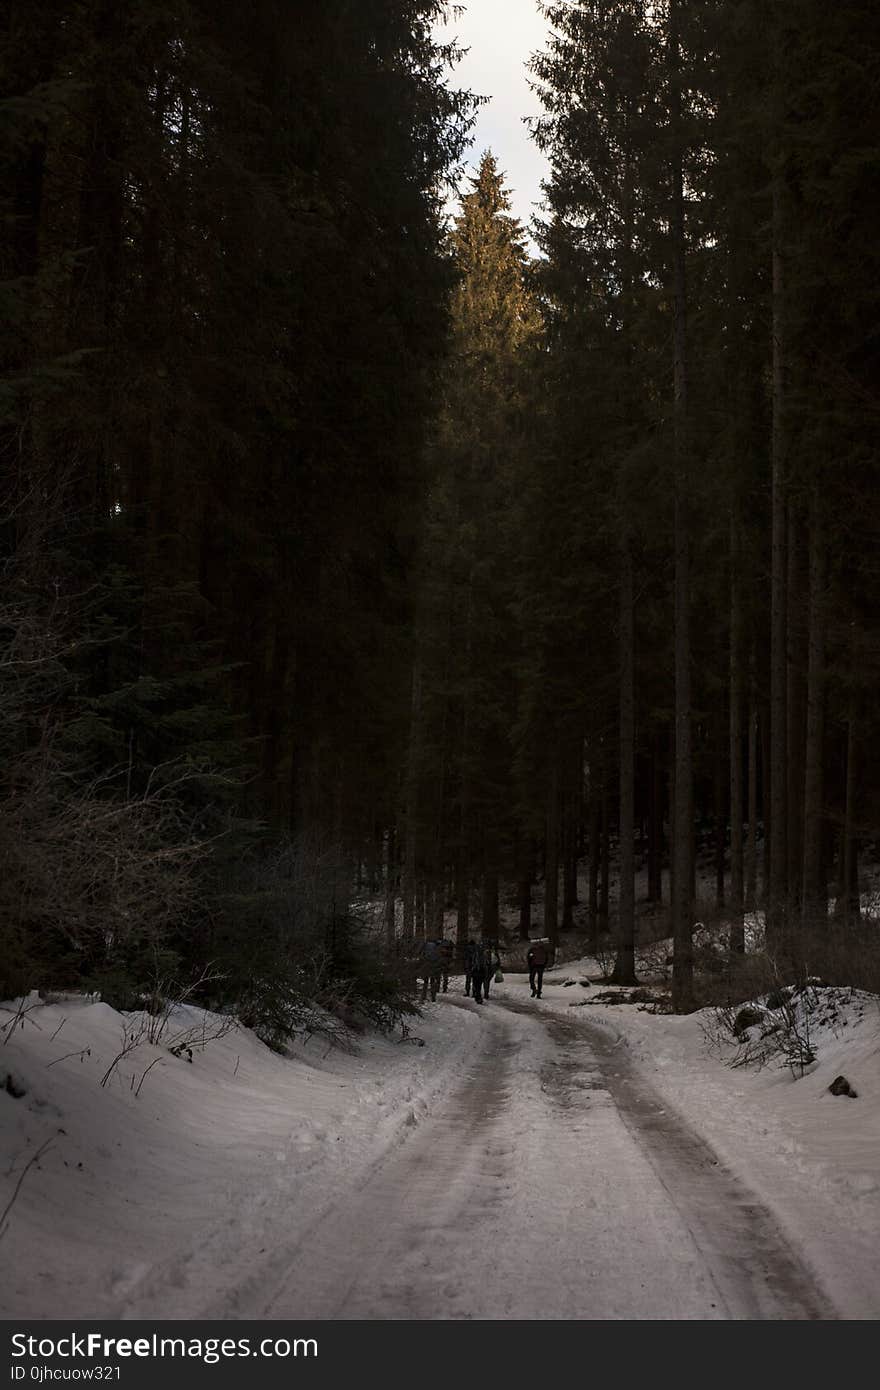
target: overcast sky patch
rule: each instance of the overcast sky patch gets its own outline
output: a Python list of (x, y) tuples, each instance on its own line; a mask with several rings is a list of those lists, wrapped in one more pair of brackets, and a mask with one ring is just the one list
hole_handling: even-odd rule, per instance
[(532, 53), (544, 47), (548, 31), (547, 21), (539, 11), (536, 0), (468, 0), (464, 12), (436, 31), (442, 42), (454, 38), (469, 51), (454, 72), (451, 84), (491, 98), (480, 110), (472, 135), (474, 141), (464, 158), (471, 173), (486, 149), (492, 149), (511, 189), (514, 212), (527, 227), (541, 198), (540, 182), (547, 174), (547, 163), (530, 138), (524, 118), (541, 114), (538, 98), (530, 89), (526, 65)]

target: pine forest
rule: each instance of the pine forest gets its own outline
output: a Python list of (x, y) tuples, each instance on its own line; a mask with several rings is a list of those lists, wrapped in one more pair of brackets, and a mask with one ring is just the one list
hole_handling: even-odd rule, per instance
[(5, 0), (0, 41), (0, 998), (78, 989), (127, 1011), (173, 996), (236, 1015), (274, 1048), (323, 1015), (392, 1030), (416, 1008), (419, 952), (430, 937), (498, 942), (511, 953), (540, 936), (559, 954), (604, 953), (615, 983), (636, 986), (638, 944), (670, 939), (670, 1008), (686, 1014), (719, 990), (699, 930), (724, 923), (723, 987), (729, 1001), (755, 993), (754, 923), (776, 972), (880, 989), (878, 920), (865, 895), (880, 843), (880, 9), (874, 0), (568, 0), (542, 5), (548, 40), (528, 61), (541, 112), (530, 132), (549, 169), (533, 225), (514, 215), (502, 150), (467, 150), (482, 97), (456, 84), (456, 47), (438, 41), (439, 0), (40, 0)]

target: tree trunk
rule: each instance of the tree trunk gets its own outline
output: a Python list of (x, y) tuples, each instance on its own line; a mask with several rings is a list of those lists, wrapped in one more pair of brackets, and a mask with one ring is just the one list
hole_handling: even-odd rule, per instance
[(824, 789), (823, 772), (825, 682), (825, 609), (826, 555), (821, 496), (818, 483), (814, 481), (811, 497), (810, 530), (807, 707), (804, 790), (804, 827), (802, 881), (802, 911), (805, 924), (825, 930), (827, 926), (827, 891), (824, 859), (823, 812)]
[(481, 925), (483, 938), (490, 941), (497, 941), (499, 932), (499, 878), (497, 869), (490, 867), (484, 871), (483, 881)]
[(518, 838), (518, 867), (519, 939), (525, 941), (529, 939), (531, 927), (531, 911), (532, 903), (531, 894), (534, 871), (534, 850), (531, 839), (520, 830)]
[(418, 784), (421, 762), (420, 750), (422, 733), (422, 684), (420, 659), (417, 655), (413, 663), (411, 686), (411, 713), (406, 775), (405, 839), (403, 891), (403, 936), (405, 941), (412, 941), (414, 933), (414, 917), (416, 893)]
[(743, 789), (743, 752), (742, 725), (744, 685), (742, 656), (743, 638), (739, 524), (737, 517), (731, 520), (730, 545), (731, 568), (730, 577), (730, 673), (729, 702), (730, 868), (730, 950), (741, 955), (745, 950), (744, 936)]
[(430, 890), (430, 928), (432, 936), (436, 938), (444, 936), (444, 890), (441, 882), (435, 881)]
[(674, 650), (675, 792), (673, 812), (674, 897), (672, 903), (673, 953), (673, 1006), (676, 1011), (689, 1011), (693, 1005), (693, 919), (692, 896), (693, 870), (693, 763), (691, 716), (690, 563), (688, 501), (690, 490), (690, 444), (688, 386), (686, 276), (682, 109), (679, 32), (680, 0), (669, 0), (670, 115), (674, 146), (672, 158), (670, 226), (673, 279), (674, 567)]
[(757, 818), (758, 796), (758, 719), (757, 704), (754, 686), (754, 672), (751, 671), (748, 716), (748, 832), (746, 874), (746, 902), (750, 910), (754, 911), (757, 906)]
[(456, 942), (461, 951), (469, 940), (470, 884), (466, 847), (460, 845), (458, 855), (456, 870), (456, 883), (455, 887), (457, 920), (456, 925)]
[(769, 799), (770, 803), (769, 888), (767, 904), (767, 942), (772, 951), (783, 947), (786, 930), (787, 868), (787, 765), (787, 678), (786, 605), (787, 432), (785, 304), (786, 292), (783, 255), (783, 193), (780, 175), (774, 179), (773, 194), (772, 309), (772, 447), (770, 721)]
[(598, 918), (600, 933), (607, 933), (609, 924), (610, 868), (610, 822), (609, 791), (605, 767), (603, 764), (603, 774), (601, 798), (600, 855), (601, 873), (598, 904), (599, 909)]
[(425, 940), (427, 935), (427, 891), (425, 882), (421, 878), (417, 880), (415, 898), (415, 934), (418, 939)]
[(650, 798), (648, 832), (648, 900), (657, 906), (662, 903), (662, 877), (664, 834), (663, 762), (660, 747), (660, 735), (656, 725), (652, 732), (650, 774)]
[(806, 692), (804, 674), (807, 662), (804, 619), (805, 587), (801, 571), (801, 553), (799, 517), (790, 496), (787, 506), (787, 654), (786, 669), (787, 691), (786, 727), (787, 739), (787, 784), (786, 807), (787, 869), (786, 915), (791, 935), (800, 918), (803, 869), (803, 798), (805, 786), (805, 706)]
[(546, 819), (545, 872), (545, 923), (544, 934), (549, 937), (551, 945), (555, 947), (558, 941), (558, 880), (559, 864), (558, 841), (558, 768), (555, 750), (551, 755), (552, 760), (551, 764)]
[(721, 912), (725, 906), (727, 797), (725, 783), (725, 743), (729, 743), (729, 735), (725, 739), (723, 708), (720, 701), (714, 717), (713, 742), (713, 817), (715, 872), (716, 885), (715, 898), (716, 911)]
[(771, 751), (770, 708), (768, 701), (764, 699), (761, 704), (759, 714), (761, 809), (763, 825), (761, 891), (761, 903), (766, 913), (769, 901), (772, 809), (770, 803), (770, 773)]
[(633, 561), (628, 540), (624, 540), (621, 552), (621, 571), (619, 597), (619, 884), (617, 950), (616, 962), (612, 977), (614, 984), (636, 984), (635, 963), (635, 874), (634, 851), (635, 816), (635, 720), (634, 653), (635, 642)]
[(562, 931), (571, 931), (574, 926), (574, 908), (578, 902), (577, 882), (579, 817), (580, 813), (579, 798), (577, 791), (573, 789), (566, 798), (563, 837), (563, 900)]
[(389, 951), (396, 948), (396, 836), (393, 826), (388, 830), (387, 841), (385, 927), (386, 933), (386, 944)]
[(847, 732), (846, 784), (840, 883), (838, 905), (842, 904), (842, 918), (845, 926), (849, 927), (859, 922), (861, 917), (858, 887), (858, 853), (855, 828), (855, 815), (857, 791), (857, 728), (856, 703), (854, 695), (851, 700)]
[(461, 764), (460, 779), (460, 805), (456, 884), (457, 902), (457, 931), (456, 936), (458, 948), (461, 952), (469, 939), (470, 887), (471, 856), (470, 851), (471, 811), (471, 749), (471, 703), (472, 691), (470, 675), (471, 665), (473, 617), (473, 575), (468, 580), (465, 631), (465, 688), (460, 749)]
[(70, 341), (77, 346), (99, 350), (102, 366), (88, 377), (106, 427), (93, 431), (71, 455), (77, 460), (74, 497), (83, 515), (103, 527), (109, 519), (110, 482), (116, 445), (112, 438), (112, 404), (114, 350), (117, 345), (117, 318), (124, 247), (123, 228), (125, 199), (124, 182), (122, 88), (117, 74), (111, 71), (107, 55), (118, 53), (127, 24), (126, 13), (111, 0), (101, 0), (92, 19), (95, 27), (94, 66), (88, 86), (88, 108), (83, 128), (85, 135), (79, 193), (77, 247), (88, 248), (88, 254), (77, 258), (73, 291), (68, 298), (71, 308)]
[(591, 765), (590, 800), (589, 878), (588, 925), (591, 951), (595, 952), (598, 945), (599, 923), (599, 881), (601, 854), (601, 799), (598, 786), (595, 767)]

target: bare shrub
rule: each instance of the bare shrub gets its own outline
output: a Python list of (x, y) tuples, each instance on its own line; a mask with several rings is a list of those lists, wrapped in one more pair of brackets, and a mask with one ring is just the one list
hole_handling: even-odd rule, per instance
[(102, 1088), (107, 1086), (120, 1063), (146, 1039), (147, 1029), (145, 1017), (132, 1023), (127, 1020), (123, 1021), (121, 1046), (101, 1078), (100, 1084)]
[(75, 591), (75, 582), (54, 548), (64, 529), (63, 483), (39, 492), (38, 501), (0, 505), (0, 523), (15, 520), (16, 550), (0, 564), (0, 997), (12, 997), (34, 988), (97, 988), (121, 1004), (178, 925), (200, 910), (200, 864), (211, 848), (197, 832), (186, 806), (186, 790), (203, 771), (177, 761), (155, 768), (145, 783), (134, 789), (130, 766), (106, 767), (106, 728), (79, 691), (79, 671), (87, 651), (92, 660), (112, 640), (99, 618), (103, 590)]
[(269, 1046), (282, 1051), (294, 1036), (323, 1036), (332, 1044), (352, 1048), (356, 1034), (368, 1026), (392, 1033), (404, 1017), (419, 1012), (412, 998), (415, 982), (415, 967), (404, 955), (387, 951), (383, 926), (370, 904), (350, 905), (354, 875), (348, 857), (312, 838), (301, 837), (283, 842), (257, 846), (247, 863), (237, 865), (223, 900), (223, 915), (212, 936), (212, 957), (224, 978), (223, 988), (215, 993), (215, 1007), (229, 1008)]
[[(182, 983), (171, 977), (161, 978), (157, 974), (154, 978), (146, 1011), (146, 1038), (152, 1045), (160, 1045), (173, 1017), (189, 1002), (203, 993), (208, 985), (221, 977), (209, 967), (205, 967), (187, 983)], [(183, 1046), (201, 1046), (208, 1041), (224, 1036), (235, 1026), (235, 1020), (228, 1016), (216, 1016), (208, 1028), (204, 1009), (201, 1024), (179, 1027), (165, 1039), (165, 1044), (172, 1052), (184, 1038)], [(197, 1035), (200, 1027), (204, 1036), (204, 1043), (190, 1043), (189, 1034)]]
[(23, 1029), (27, 1020), (40, 1031), (39, 1023), (29, 1017), (34, 1011), (42, 1007), (43, 1000), (29, 995), (12, 1001), (14, 1007), (0, 1006), (0, 1014), (6, 1016), (0, 1024), (0, 1041), (4, 1045), (8, 1042), (17, 1028)]
[(18, 760), (14, 789), (0, 805), (0, 856), (5, 870), (0, 888), (0, 919), (13, 923), (36, 978), (28, 982), (62, 988), (85, 984), (101, 987), (112, 1002), (125, 1003), (124, 995), (143, 977), (174, 926), (198, 909), (199, 896), (198, 866), (209, 847), (190, 837), (187, 818), (173, 783), (150, 787), (140, 797), (118, 798), (120, 774), (108, 774), (77, 788), (48, 748)]
[(599, 966), (602, 979), (606, 983), (610, 982), (614, 972), (617, 956), (616, 946), (612, 936), (603, 936), (597, 941), (593, 954)]
[(663, 940), (650, 943), (636, 948), (636, 970), (639, 977), (649, 981), (668, 982), (671, 972), (670, 956), (667, 941)]
[(820, 1024), (834, 1032), (844, 1025), (839, 1021), (853, 1004), (855, 993), (853, 989), (830, 986), (817, 979), (807, 979), (795, 985), (777, 984), (766, 996), (745, 1006), (737, 1005), (714, 1010), (701, 1023), (707, 1047), (732, 1067), (762, 1067), (772, 1064), (789, 1068), (795, 1077), (803, 1076), (817, 1059), (816, 1031)]

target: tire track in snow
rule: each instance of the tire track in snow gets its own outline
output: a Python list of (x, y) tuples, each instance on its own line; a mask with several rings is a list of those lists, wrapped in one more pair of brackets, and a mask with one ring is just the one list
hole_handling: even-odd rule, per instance
[(474, 1057), (463, 1079), (433, 1117), (420, 1126), (406, 1144), (381, 1163), (357, 1193), (343, 1201), (312, 1230), (307, 1248), (291, 1251), (288, 1269), (278, 1285), (240, 1316), (314, 1318), (467, 1318), (469, 1294), (459, 1279), (461, 1241), (476, 1238), (474, 1206), (483, 1220), (503, 1202), (509, 1149), (504, 1143), (492, 1143), (494, 1119), (503, 1113), (509, 1097), (509, 1066), (517, 1047), (500, 1021), (489, 1016), (485, 1021), (485, 1045)]
[(576, 1055), (586, 1051), (594, 1064), (588, 1086), (606, 1089), (632, 1136), (644, 1152), (671, 1203), (680, 1214), (695, 1245), (706, 1264), (730, 1318), (757, 1320), (829, 1320), (839, 1315), (789, 1243), (772, 1213), (721, 1161), (713, 1149), (674, 1112), (633, 1065), (622, 1036), (614, 1038), (601, 1025), (546, 1016), (546, 1028), (561, 1050), (551, 1082), (563, 1107), (570, 1104), (565, 1073), (582, 1067)]
[(406, 1140), (365, 1170), (359, 1189), (342, 1191), (294, 1242), (280, 1243), (210, 1310), (213, 1316), (304, 1319), (825, 1319), (836, 1315), (790, 1248), (772, 1215), (662, 1100), (632, 1064), (622, 1043), (600, 1026), (546, 1014), (537, 1006), (494, 998), (486, 1009), (450, 998), (443, 1005), (478, 1013), (480, 1030), (468, 1062), (450, 1078), (450, 1089)]

